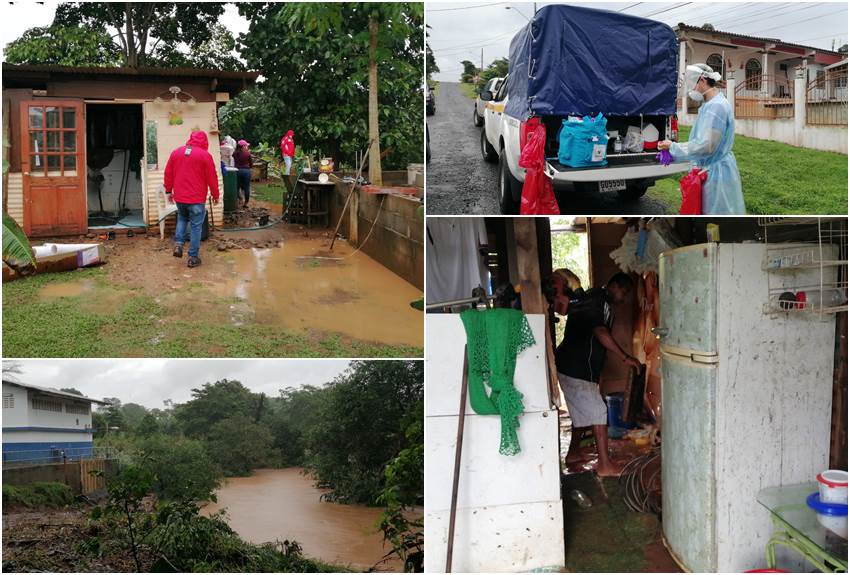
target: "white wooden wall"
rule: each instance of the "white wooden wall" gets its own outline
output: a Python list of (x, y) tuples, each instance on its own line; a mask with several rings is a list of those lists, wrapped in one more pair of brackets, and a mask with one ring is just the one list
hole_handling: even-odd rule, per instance
[[(550, 408), (545, 366), (545, 317), (531, 314), (528, 318), (537, 343), (518, 357), (515, 384), (524, 397), (525, 410), (518, 431), (522, 453), (510, 457), (499, 454), (500, 418), (475, 414), (467, 403), (455, 533), (453, 572), (529, 571), (535, 569), (558, 569), (564, 566), (564, 526), (560, 487), (557, 411)], [(429, 314), (426, 365), (426, 536), (426, 572), (444, 572), (464, 349), (466, 336), (458, 314)]]
[[(815, 481), (815, 475), (828, 467), (835, 332), (834, 315), (823, 321), (812, 315), (794, 313), (767, 315), (762, 310), (768, 294), (767, 274), (761, 270), (766, 250), (764, 244), (721, 244), (718, 260), (718, 342), (721, 355), (718, 376), (716, 418), (717, 570), (721, 572), (739, 572), (764, 566), (765, 545), (773, 529), (769, 513), (755, 499), (761, 488)], [(818, 270), (811, 269), (784, 276), (775, 272), (771, 286), (783, 276), (788, 282), (817, 283)], [(781, 568), (802, 568), (803, 564), (781, 563), (784, 554), (778, 554)]]

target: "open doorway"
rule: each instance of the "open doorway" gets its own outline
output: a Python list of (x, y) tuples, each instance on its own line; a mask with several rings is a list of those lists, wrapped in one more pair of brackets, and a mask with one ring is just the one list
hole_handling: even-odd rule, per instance
[(93, 229), (122, 228), (144, 228), (143, 197), (143, 183), (141, 163), (144, 154), (143, 127), (143, 113), (141, 104), (90, 104), (86, 104), (86, 143), (88, 228)]

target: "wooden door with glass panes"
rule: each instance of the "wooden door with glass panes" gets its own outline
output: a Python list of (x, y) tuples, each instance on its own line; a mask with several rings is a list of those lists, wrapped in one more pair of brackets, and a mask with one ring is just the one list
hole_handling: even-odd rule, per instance
[(24, 198), (24, 231), (30, 236), (70, 235), (85, 233), (87, 229), (86, 171), (84, 148), (85, 121), (82, 100), (43, 100), (22, 101), (21, 109), (23, 194)]

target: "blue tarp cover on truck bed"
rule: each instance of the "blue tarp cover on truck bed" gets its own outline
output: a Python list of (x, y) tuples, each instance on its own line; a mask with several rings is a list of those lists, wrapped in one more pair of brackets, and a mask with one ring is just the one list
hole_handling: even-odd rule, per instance
[(505, 111), (510, 116), (523, 120), (532, 115), (587, 115), (601, 112), (607, 116), (670, 115), (675, 114), (677, 92), (678, 40), (674, 30), (660, 22), (609, 11), (566, 5), (546, 5), (539, 10), (531, 22), (513, 37), (510, 48), (509, 100)]

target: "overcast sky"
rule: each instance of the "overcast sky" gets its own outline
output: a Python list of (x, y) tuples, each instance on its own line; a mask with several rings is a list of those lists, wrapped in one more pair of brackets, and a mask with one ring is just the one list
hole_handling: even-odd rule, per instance
[[(736, 2), (697, 2), (653, 3), (621, 2), (577, 2), (573, 4), (617, 11), (637, 16), (647, 16), (673, 26), (681, 22), (698, 26), (710, 22), (718, 30), (736, 32), (753, 36), (778, 38), (784, 41), (828, 49), (847, 43), (848, 2), (801, 2), (787, 3), (765, 2), (744, 3)], [(507, 57), (511, 38), (533, 15), (533, 4), (512, 2), (444, 3), (428, 1), (426, 11), (430, 47), (434, 52), (441, 72), (434, 77), (438, 80), (458, 82), (462, 69), (460, 61), (467, 59), (480, 65), (482, 47), (485, 66), (497, 58)], [(551, 2), (539, 2), (537, 8)], [(616, 40), (605, 38), (600, 41)]]
[[(4, 50), (7, 43), (18, 38), (28, 29), (34, 27), (43, 27), (48, 26), (52, 23), (56, 8), (59, 2), (50, 0), (43, 2), (36, 3), (29, 1), (12, 3), (3, 5), (3, 21), (0, 27), (0, 43)], [(248, 21), (238, 14), (237, 6), (228, 3), (225, 7), (225, 12), (219, 22), (230, 30), (234, 36), (248, 31)]]
[(16, 381), (52, 388), (75, 388), (91, 398), (117, 397), (124, 403), (137, 403), (149, 408), (162, 408), (163, 400), (170, 399), (176, 403), (182, 403), (191, 399), (191, 389), (225, 378), (238, 380), (253, 392), (264, 392), (270, 396), (277, 396), (280, 388), (327, 384), (345, 370), (350, 362), (346, 360), (276, 360), (272, 359), (254, 360), (183, 360), (141, 359), (99, 360), (23, 360), (13, 362), (22, 366), (22, 374), (15, 376)]

